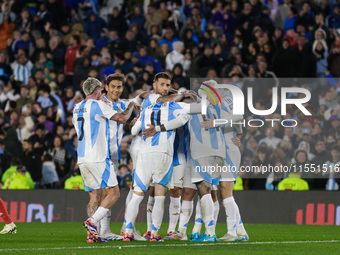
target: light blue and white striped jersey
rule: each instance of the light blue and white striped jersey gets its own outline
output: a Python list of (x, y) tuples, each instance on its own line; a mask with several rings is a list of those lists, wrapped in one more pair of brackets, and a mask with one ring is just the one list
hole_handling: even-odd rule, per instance
[(221, 114), (221, 118), (224, 119), (228, 120), (229, 122), (228, 124), (222, 126), (225, 139), (226, 143), (228, 147), (233, 147), (237, 148), (237, 146), (233, 144), (231, 138), (236, 137), (236, 131), (235, 126), (233, 123), (233, 126), (230, 125), (230, 121), (232, 118), (234, 124), (238, 122), (240, 122), (243, 118), (242, 114), (237, 116), (233, 115), (233, 99), (230, 95), (226, 94), (222, 99), (222, 105), (221, 110), (222, 108)]
[[(166, 124), (171, 121), (180, 116), (180, 114), (183, 119), (183, 125), (190, 119), (190, 115), (188, 115), (190, 108), (189, 104), (181, 103), (177, 103), (172, 101), (170, 102), (160, 102), (154, 105), (151, 105), (143, 110), (140, 116), (136, 122), (132, 130), (132, 134), (136, 134), (143, 130), (148, 128), (148, 124), (155, 126), (158, 126)], [(161, 152), (173, 156), (174, 152), (174, 143), (176, 130), (170, 130), (165, 132), (157, 132), (154, 136), (147, 138), (142, 138), (140, 145), (141, 150), (140, 153)]]
[(24, 65), (20, 64), (15, 61), (15, 62), (12, 63), (11, 66), (15, 80), (19, 80), (22, 81), (26, 86), (28, 83), (29, 77), (31, 77), (31, 71), (33, 67), (33, 64), (29, 61), (25, 64)]
[(179, 165), (183, 164), (188, 161), (189, 151), (189, 131), (188, 124), (185, 124), (185, 125), (177, 129), (176, 130), (176, 134), (174, 144), (174, 150), (173, 165)]
[[(226, 161), (230, 168), (232, 172), (235, 179), (235, 184), (236, 182), (237, 175), (238, 169), (235, 168), (240, 166), (235, 166), (234, 162), (240, 162), (241, 158), (241, 154), (238, 147), (232, 142), (232, 138), (236, 137), (237, 133), (234, 125), (232, 127), (228, 122), (228, 124), (222, 126), (226, 147)], [(233, 115), (233, 99), (230, 95), (226, 94), (222, 99), (221, 116), (222, 119), (225, 119), (229, 121), (232, 119), (234, 124), (234, 122), (234, 120), (238, 120), (235, 122), (239, 122), (243, 118), (242, 114), (237, 116)]]
[(110, 156), (110, 150), (109, 146), (110, 142), (109, 119), (118, 112), (114, 110), (102, 101), (90, 99), (89, 100), (85, 100), (75, 105), (73, 112), (73, 117), (72, 121), (76, 131), (78, 139), (78, 146), (77, 150), (78, 156), (78, 164), (88, 162), (103, 162)]
[(326, 190), (339, 190), (339, 186), (334, 177), (334, 174), (340, 170), (336, 168), (339, 168), (340, 162), (333, 162), (327, 161), (326, 163), (328, 166), (330, 172), (329, 173), (329, 178), (326, 185)]
[[(190, 147), (191, 157), (194, 159), (202, 158), (212, 156), (219, 156), (225, 159), (226, 155), (224, 135), (223, 134), (222, 128), (211, 128), (207, 130), (203, 129), (200, 125), (204, 120), (202, 114), (193, 114), (189, 122), (190, 142)], [(212, 119), (220, 119), (221, 111), (220, 106), (215, 106), (210, 103), (207, 109), (207, 118)]]
[[(144, 109), (152, 105), (156, 104), (157, 99), (162, 95), (158, 94), (157, 94), (152, 91), (150, 91), (154, 93), (149, 95), (148, 95), (146, 99), (144, 99), (141, 105), (143, 108)], [(134, 154), (141, 149), (140, 148), (140, 144), (142, 140), (142, 136), (141, 133), (139, 134), (137, 134), (132, 141), (130, 147), (130, 154)]]
[[(119, 148), (124, 132), (124, 125), (119, 123), (115, 121), (110, 120), (109, 122), (110, 134), (110, 156), (112, 160), (114, 159), (116, 160), (121, 159), (120, 148)], [(128, 106), (130, 102), (136, 102), (136, 103), (140, 104), (141, 100), (139, 100), (139, 95), (135, 98), (131, 99), (118, 99), (117, 103), (111, 101), (105, 96), (104, 95), (103, 100), (105, 100), (111, 104), (112, 109), (120, 113), (124, 111)]]

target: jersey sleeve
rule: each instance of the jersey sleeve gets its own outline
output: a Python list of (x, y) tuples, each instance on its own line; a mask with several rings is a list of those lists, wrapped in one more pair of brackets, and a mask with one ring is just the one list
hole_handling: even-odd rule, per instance
[[(130, 102), (134, 102), (140, 105), (141, 105), (141, 104), (143, 100), (144, 99), (140, 98), (140, 95), (137, 95), (135, 98), (131, 99), (128, 100), (129, 104)], [(127, 105), (126, 106), (127, 108)]]
[(172, 112), (174, 119), (165, 123), (164, 124), (165, 129), (168, 131), (168, 130), (172, 130), (180, 127), (184, 125), (190, 119), (190, 115), (188, 113), (190, 107), (189, 105), (184, 103), (180, 103), (170, 102), (169, 105), (169, 112)]
[(157, 103), (157, 99), (161, 96), (158, 94), (153, 94), (155, 93), (148, 95), (148, 97), (152, 105)]
[(141, 116), (137, 119), (137, 120), (135, 124), (132, 128), (131, 130), (131, 134), (135, 136), (136, 135), (140, 132), (142, 127)]
[(105, 102), (101, 101), (97, 101), (99, 106), (101, 110), (101, 116), (103, 116), (105, 118), (109, 119), (118, 112), (106, 104)]

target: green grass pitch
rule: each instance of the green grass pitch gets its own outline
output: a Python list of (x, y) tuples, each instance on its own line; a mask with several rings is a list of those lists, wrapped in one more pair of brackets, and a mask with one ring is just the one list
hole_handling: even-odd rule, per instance
[[(0, 235), (0, 254), (46, 254), (50, 255), (55, 254), (83, 255), (88, 254), (94, 255), (117, 254), (169, 254), (173, 255), (184, 254), (300, 254), (340, 254), (340, 226), (284, 225), (246, 224), (245, 227), (251, 239), (247, 242), (236, 242), (198, 243), (175, 241), (170, 241), (154, 243), (146, 242), (132, 242), (114, 241), (107, 243), (87, 244), (85, 241), (86, 237), (86, 233), (81, 223), (17, 223), (18, 230), (17, 234), (7, 235)], [(218, 238), (226, 233), (226, 224), (219, 223), (216, 232)], [(114, 233), (118, 233), (122, 223), (111, 223), (111, 229)], [(144, 233), (146, 228), (146, 223), (136, 223), (137, 229)], [(166, 234), (167, 224), (163, 223), (160, 233), (162, 236)], [(188, 233), (190, 233), (194, 224), (189, 224)], [(1, 223), (0, 227), (1, 229), (4, 223)]]

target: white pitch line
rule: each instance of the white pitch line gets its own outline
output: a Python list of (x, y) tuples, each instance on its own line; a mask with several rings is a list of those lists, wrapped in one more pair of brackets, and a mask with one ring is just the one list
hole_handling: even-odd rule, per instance
[(210, 243), (176, 244), (171, 244), (155, 245), (157, 246), (151, 245), (133, 245), (111, 246), (107, 246), (109, 245), (101, 246), (102, 245), (94, 246), (62, 247), (40, 248), (25, 248), (19, 249), (21, 248), (15, 249), (0, 249), (0, 252), (11, 251), (34, 251), (57, 250), (62, 250), (85, 249), (97, 249), (116, 248), (120, 249), (125, 248), (133, 248), (166, 247), (186, 247), (205, 246), (228, 245), (254, 245), (277, 244), (290, 244), (313, 243), (336, 243), (340, 242), (340, 240), (323, 240), (317, 241), (284, 241), (278, 242), (274, 241), (270, 242), (226, 242)]

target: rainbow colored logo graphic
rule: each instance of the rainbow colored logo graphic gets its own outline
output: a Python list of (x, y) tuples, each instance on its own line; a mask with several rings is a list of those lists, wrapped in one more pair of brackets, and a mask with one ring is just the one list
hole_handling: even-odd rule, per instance
[[(220, 97), (217, 91), (211, 86), (203, 82), (204, 83), (200, 83), (200, 84), (205, 86), (211, 90), (217, 97), (221, 105), (222, 105), (222, 102)], [(216, 99), (215, 98), (212, 93), (208, 90), (204, 88), (200, 87), (199, 90), (202, 90), (208, 94), (213, 100), (215, 105), (217, 105)]]

